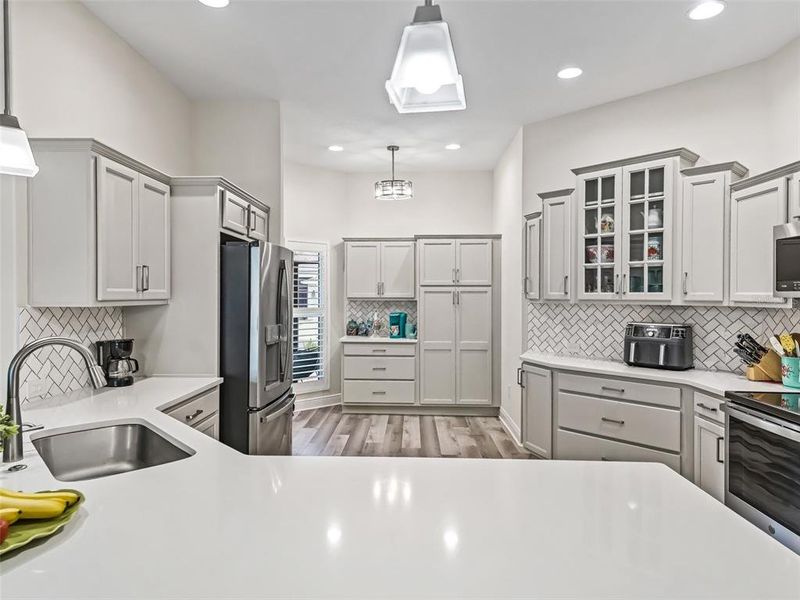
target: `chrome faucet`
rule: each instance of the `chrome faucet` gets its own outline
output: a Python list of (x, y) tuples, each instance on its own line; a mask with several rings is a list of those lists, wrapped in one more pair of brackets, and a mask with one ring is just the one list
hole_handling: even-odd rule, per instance
[(98, 388), (105, 386), (107, 382), (102, 368), (97, 363), (91, 351), (84, 345), (71, 339), (62, 337), (49, 337), (35, 340), (22, 347), (11, 360), (8, 371), (8, 376), (6, 412), (18, 427), (18, 432), (3, 443), (3, 463), (9, 463), (21, 460), (23, 455), (22, 436), (22, 424), (19, 394), (19, 371), (30, 354), (44, 347), (52, 345), (61, 345), (77, 351), (83, 358), (88, 370), (93, 387)]

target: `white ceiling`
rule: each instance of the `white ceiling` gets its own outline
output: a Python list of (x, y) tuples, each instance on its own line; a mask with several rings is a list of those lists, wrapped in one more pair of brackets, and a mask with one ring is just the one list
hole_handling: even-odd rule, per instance
[[(442, 0), (442, 12), (451, 29), (460, 70), (464, 78), (468, 109), (460, 112), (399, 115), (388, 102), (383, 85), (390, 72), (402, 28), (412, 17), (416, 1), (262, 0), (233, 0), (227, 9), (209, 9), (195, 0), (84, 0), (88, 8), (150, 61), (191, 98), (275, 98), (282, 102), (284, 148), (287, 159), (341, 170), (372, 171), (388, 168), (387, 143), (399, 143), (398, 165), (413, 170), (492, 169), (518, 126), (679, 82), (764, 58), (800, 34), (800, 1), (728, 0), (728, 9), (714, 20), (695, 22), (685, 17), (692, 0), (560, 1)], [(554, 75), (562, 66), (575, 63), (585, 70), (577, 80), (559, 81)], [(443, 145), (454, 141), (463, 145), (461, 151), (445, 151)], [(330, 144), (343, 144), (345, 152), (328, 152)]]

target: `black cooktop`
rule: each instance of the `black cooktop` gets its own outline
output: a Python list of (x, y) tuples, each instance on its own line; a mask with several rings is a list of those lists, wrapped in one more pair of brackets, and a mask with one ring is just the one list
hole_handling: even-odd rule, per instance
[(800, 424), (800, 392), (796, 393), (764, 392), (728, 392), (724, 395), (733, 402), (742, 404), (749, 407), (781, 418), (795, 423)]

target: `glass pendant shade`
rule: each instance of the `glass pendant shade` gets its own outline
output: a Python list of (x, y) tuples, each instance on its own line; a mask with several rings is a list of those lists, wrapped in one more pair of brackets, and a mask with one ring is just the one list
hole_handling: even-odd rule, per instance
[(6, 122), (9, 118), (4, 114), (5, 120), (0, 116), (0, 174), (30, 177), (35, 176), (39, 169), (35, 162), (26, 134), (22, 129)]
[(375, 183), (375, 199), (388, 201), (399, 200), (407, 200), (413, 198), (413, 183), (409, 180), (400, 180), (395, 178), (395, 152), (399, 150), (399, 146), (391, 145), (386, 148), (392, 155), (392, 162), (391, 179), (382, 180)]
[(391, 102), (400, 113), (430, 112), (460, 110), (466, 109), (466, 103), (462, 78), (458, 71), (448, 25), (442, 21), (414, 23), (404, 28), (399, 48), (390, 79), (386, 81), (385, 87)]

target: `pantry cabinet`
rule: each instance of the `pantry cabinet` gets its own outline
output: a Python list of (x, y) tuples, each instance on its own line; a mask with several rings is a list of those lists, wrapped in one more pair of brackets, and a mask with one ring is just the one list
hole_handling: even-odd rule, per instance
[(420, 287), (419, 308), (420, 362), (420, 403), (440, 405), (481, 405), (488, 406), (492, 404), (492, 287)]
[(492, 238), (422, 238), (417, 241), (420, 285), (427, 286), (444, 285), (448, 286), (457, 285), (492, 285)]
[(774, 279), (773, 226), (787, 223), (788, 185), (786, 178), (779, 178), (772, 181), (749, 185), (746, 179), (742, 181), (740, 186), (732, 186), (731, 200), (730, 265), (730, 303), (759, 304), (786, 304), (786, 300), (773, 296)]
[(540, 267), (541, 245), (541, 213), (537, 212), (529, 215), (526, 215), (523, 234), (524, 240), (524, 263), (523, 286), (525, 297), (530, 300), (536, 300), (540, 299)]
[(348, 298), (375, 299), (380, 298), (411, 299), (415, 298), (415, 263), (414, 259), (415, 245), (412, 239), (361, 240), (350, 238), (345, 240), (346, 294)]
[(106, 304), (125, 305), (164, 303), (170, 298), (171, 265), (170, 231), (171, 201), (169, 177), (94, 140), (88, 139), (43, 140), (32, 140), (32, 147), (41, 172), (28, 183), (29, 214), (29, 303), (34, 306), (97, 306)]
[(568, 300), (572, 297), (570, 292), (571, 250), (571, 208), (573, 189), (567, 189), (539, 194), (542, 201), (542, 251), (541, 255), (542, 297), (547, 300)]

